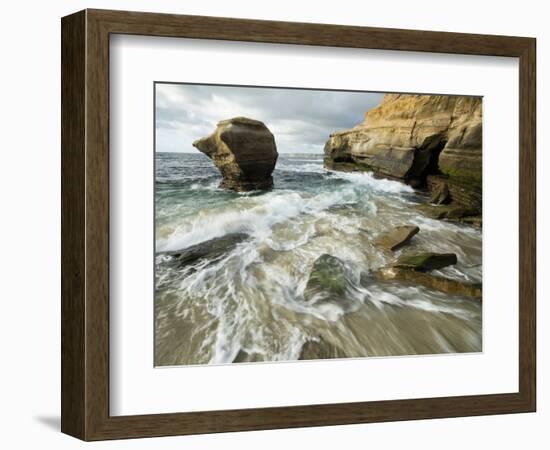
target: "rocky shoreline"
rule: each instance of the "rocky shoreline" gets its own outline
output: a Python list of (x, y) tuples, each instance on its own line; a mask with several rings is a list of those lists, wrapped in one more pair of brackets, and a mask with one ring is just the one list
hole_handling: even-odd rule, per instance
[[(374, 176), (402, 181), (427, 196), (426, 204), (418, 207), (420, 211), (431, 218), (462, 222), (478, 227), (482, 226), (482, 99), (478, 97), (398, 94), (386, 94), (380, 105), (368, 111), (363, 122), (351, 129), (332, 133), (324, 146), (324, 165), (328, 170), (369, 172)], [(236, 117), (219, 122), (215, 131), (209, 136), (195, 141), (193, 145), (211, 159), (222, 175), (221, 187), (236, 191), (266, 190), (273, 187), (273, 173), (278, 155), (274, 136), (263, 122), (244, 117)]]
[(467, 97), (428, 95), (386, 94), (380, 105), (368, 111), (363, 122), (352, 129), (333, 133), (326, 142), (324, 164), (327, 169), (341, 171), (365, 171), (377, 176), (403, 181), (421, 192), (426, 192), (430, 199), (420, 210), (429, 217), (463, 222), (481, 227), (482, 205), (482, 100), (478, 97)]
[[(428, 95), (386, 94), (380, 105), (368, 111), (363, 122), (352, 129), (331, 134), (324, 148), (324, 168), (336, 171), (368, 172), (376, 177), (394, 179), (408, 184), (427, 199), (425, 203), (414, 206), (419, 212), (433, 219), (461, 222), (478, 227), (482, 227), (482, 121), (481, 98)], [(273, 186), (272, 174), (278, 157), (274, 136), (262, 122), (242, 117), (221, 121), (212, 135), (194, 142), (194, 146), (211, 158), (223, 177), (221, 187), (237, 191), (266, 190)], [(370, 283), (399, 283), (412, 286), (419, 286), (451, 295), (482, 301), (482, 283), (469, 283), (444, 277), (432, 272), (457, 264), (458, 258), (455, 253), (409, 252), (405, 248), (421, 230), (418, 226), (405, 224), (390, 228), (374, 237), (372, 244), (390, 254), (399, 251), (389, 264), (361, 273), (360, 284), (367, 287)], [(303, 301), (312, 304), (346, 301), (346, 293), (351, 285), (345, 262), (330, 254), (323, 254), (314, 261), (303, 295)], [(206, 242), (169, 256), (180, 265), (215, 255), (225, 243), (234, 246), (246, 239), (246, 235), (239, 234)], [(305, 342), (299, 359), (338, 358), (349, 356), (340, 348), (319, 336)], [(233, 362), (248, 362), (256, 360), (257, 356), (240, 352)]]

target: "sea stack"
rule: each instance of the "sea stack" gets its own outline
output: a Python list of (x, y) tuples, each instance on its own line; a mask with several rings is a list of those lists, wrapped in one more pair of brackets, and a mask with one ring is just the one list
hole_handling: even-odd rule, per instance
[(272, 175), (278, 156), (275, 140), (273, 135), (263, 122), (243, 117), (236, 117), (219, 122), (215, 131), (209, 136), (198, 140), (193, 143), (195, 147), (211, 159), (220, 172), (223, 178), (220, 187), (241, 192), (246, 191), (269, 189), (273, 187), (273, 179)]

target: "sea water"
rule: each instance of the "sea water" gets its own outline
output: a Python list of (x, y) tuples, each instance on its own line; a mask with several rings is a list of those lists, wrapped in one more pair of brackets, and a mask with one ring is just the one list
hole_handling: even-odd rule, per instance
[[(155, 365), (215, 364), (230, 363), (244, 353), (256, 361), (285, 361), (298, 359), (305, 341), (322, 341), (338, 347), (351, 357), (388, 356), (482, 351), (482, 327), (481, 302), (405, 283), (377, 281), (368, 277), (369, 273), (393, 261), (403, 252), (451, 252), (457, 255), (458, 263), (434, 274), (469, 282), (482, 282), (482, 236), (479, 228), (427, 218), (414, 207), (427, 199), (402, 182), (375, 178), (367, 173), (344, 173), (324, 169), (322, 154), (280, 154), (274, 173), (274, 189), (266, 192), (237, 193), (219, 189), (221, 177), (209, 159), (201, 153), (157, 153), (155, 199), (156, 284), (155, 295)], [(343, 300), (316, 304), (305, 301), (303, 294), (314, 261), (326, 252), (344, 261), (352, 283)], [(248, 238), (212, 260), (202, 259), (191, 265), (179, 267), (169, 264), (168, 253), (233, 233), (245, 233)], [(372, 245), (375, 235), (401, 225), (417, 225), (421, 230), (404, 249), (391, 253)]]

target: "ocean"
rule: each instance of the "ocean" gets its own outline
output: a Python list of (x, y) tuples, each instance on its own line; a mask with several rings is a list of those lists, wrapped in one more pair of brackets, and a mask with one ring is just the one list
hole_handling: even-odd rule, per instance
[[(375, 178), (367, 173), (343, 173), (323, 169), (323, 154), (280, 154), (274, 173), (274, 189), (267, 192), (238, 193), (217, 189), (222, 177), (207, 156), (197, 153), (156, 153), (155, 224), (155, 366), (164, 366), (242, 362), (294, 361), (300, 358), (306, 342), (322, 342), (339, 349), (348, 357), (372, 357), (473, 352), (482, 351), (482, 302), (400, 282), (380, 281), (368, 276), (373, 271), (390, 263), (403, 252), (422, 251), (457, 254), (458, 263), (434, 273), (455, 280), (480, 283), (482, 279), (482, 234), (480, 229), (467, 225), (430, 219), (415, 209), (415, 205), (426, 201), (426, 197), (401, 182)], [(314, 261), (323, 254), (332, 254), (344, 262), (350, 283), (341, 301), (311, 303), (303, 295)], [(185, 265), (175, 265), (170, 252), (191, 248), (212, 239), (236, 234), (245, 238), (226, 250)], [(400, 225), (416, 225), (421, 229), (408, 246), (392, 254), (372, 245), (375, 235)]]

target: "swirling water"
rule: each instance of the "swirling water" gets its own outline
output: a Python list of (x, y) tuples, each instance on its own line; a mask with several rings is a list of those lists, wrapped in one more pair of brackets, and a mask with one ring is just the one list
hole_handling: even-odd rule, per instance
[[(405, 250), (452, 252), (458, 255), (458, 264), (439, 271), (440, 275), (464, 281), (481, 282), (481, 231), (473, 227), (429, 219), (415, 210), (414, 205), (426, 200), (408, 186), (396, 181), (376, 179), (365, 173), (343, 173), (324, 170), (321, 155), (280, 155), (274, 174), (275, 188), (268, 192), (236, 193), (217, 189), (221, 178), (209, 159), (201, 154), (157, 153), (156, 158), (155, 230), (156, 236), (155, 361), (156, 366), (232, 363), (241, 351), (253, 356), (255, 361), (281, 361), (298, 359), (305, 341), (321, 339), (340, 348), (350, 357), (476, 352), (482, 348), (482, 303), (408, 284), (378, 281), (362, 276), (390, 262)], [(303, 294), (314, 260), (326, 252), (343, 260), (354, 284), (341, 302), (313, 304), (304, 301)], [(166, 251), (178, 250), (231, 233), (246, 233), (249, 238), (211, 261), (200, 260), (194, 265), (176, 268), (167, 262)], [(406, 249), (389, 254), (374, 246), (371, 238), (395, 225), (417, 224), (421, 230)]]

